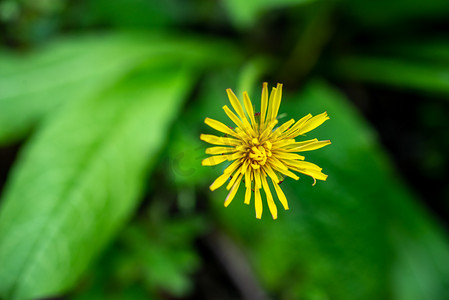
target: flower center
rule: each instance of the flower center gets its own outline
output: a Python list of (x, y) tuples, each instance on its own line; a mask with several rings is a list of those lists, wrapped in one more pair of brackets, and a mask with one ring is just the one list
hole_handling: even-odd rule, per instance
[(266, 162), (268, 157), (271, 157), (272, 153), (271, 152), (272, 144), (268, 141), (267, 140), (264, 144), (260, 144), (259, 140), (257, 138), (253, 138), (250, 144), (250, 149), (248, 157), (249, 157), (251, 161), (251, 165), (254, 169), (258, 169), (262, 164), (263, 166)]

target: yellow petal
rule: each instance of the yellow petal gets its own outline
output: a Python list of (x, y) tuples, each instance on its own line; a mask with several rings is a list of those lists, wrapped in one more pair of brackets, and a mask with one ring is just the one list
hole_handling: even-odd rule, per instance
[(256, 190), (261, 188), (262, 187), (261, 184), (261, 180), (260, 178), (261, 174), (259, 170), (260, 169), (258, 169), (254, 171), (254, 175), (255, 187)]
[(295, 143), (295, 140), (293, 139), (281, 139), (273, 143), (272, 144), (272, 151), (274, 151), (276, 149), (282, 148), (284, 147)]
[(238, 159), (244, 156), (247, 153), (241, 152), (236, 152), (236, 153), (229, 155), (227, 155), (227, 159), (230, 161)]
[(237, 146), (241, 144), (242, 142), (236, 139), (223, 137), (218, 137), (213, 135), (207, 134), (201, 134), (200, 137), (200, 139), (208, 143), (216, 145), (235, 146)]
[(242, 172), (236, 172), (228, 184), (226, 188), (228, 190), (233, 186), (236, 181), (240, 178), (240, 181), (243, 176), (241, 173)]
[(278, 83), (276, 89), (276, 91), (273, 102), (271, 120), (272, 120), (276, 119), (279, 109), (281, 101), (282, 95), (282, 84)]
[(273, 184), (274, 186), (279, 200), (283, 206), (285, 210), (287, 210), (289, 209), (287, 200), (284, 193), (283, 192), (278, 183), (277, 183), (272, 179)]
[(234, 109), (237, 113), (241, 120), (247, 119), (246, 118), (243, 109), (240, 102), (237, 97), (234, 93), (229, 87), (226, 91), (231, 104)]
[(314, 150), (321, 148), (330, 144), (331, 144), (331, 142), (330, 140), (327, 140), (323, 141), (318, 141), (311, 143), (307, 144), (303, 146), (293, 148), (295, 152), (311, 151)]
[(299, 179), (299, 177), (290, 171), (288, 169), (282, 162), (278, 160), (273, 157), (271, 157), (270, 162), (271, 167), (283, 174), (297, 180)]
[(215, 180), (210, 186), (210, 190), (213, 191), (220, 187), (221, 186), (228, 180), (229, 176), (229, 174), (224, 173)]
[(233, 186), (231, 190), (227, 196), (224, 203), (224, 206), (227, 207), (231, 202), (235, 196), (235, 195), (237, 192), (241, 182), (242, 177), (241, 173), (238, 177), (239, 177)]
[(286, 130), (295, 122), (294, 119), (292, 119), (283, 124), (279, 127), (273, 132), (273, 138), (275, 138), (282, 134), (285, 130)]
[(283, 134), (283, 137), (287, 138), (291, 138), (297, 136), (296, 132), (311, 118), (312, 118), (312, 115), (310, 113), (308, 114), (299, 120), (288, 130)]
[(293, 166), (300, 169), (315, 170), (320, 171), (323, 169), (318, 166), (310, 162), (305, 161), (289, 160), (283, 160), (284, 164), (288, 166)]
[(262, 176), (262, 185), (266, 195), (267, 199), (268, 206), (273, 218), (273, 219), (277, 219), (277, 208), (275, 204), (270, 190), (265, 176)]
[(265, 165), (264, 168), (264, 170), (272, 180), (274, 182), (279, 183), (279, 179), (275, 172), (273, 170), (270, 166)]
[(249, 160), (251, 159), (246, 159), (243, 164), (241, 169), (241, 173), (245, 173), (251, 161)]
[(260, 126), (261, 128), (265, 128), (265, 126), (264, 125), (267, 111), (268, 101), (268, 84), (269, 83), (265, 82), (263, 84), (261, 100), (261, 109), (260, 122)]
[(227, 160), (228, 159), (228, 155), (215, 155), (217, 156), (212, 156), (208, 158), (202, 160), (202, 165), (205, 166), (213, 166), (221, 163)]
[(273, 105), (276, 93), (276, 88), (273, 87), (271, 92), (270, 95), (268, 103), (268, 109), (266, 118), (265, 123), (266, 124), (272, 121), (273, 109)]
[(210, 118), (206, 118), (205, 120), (205, 124), (206, 124), (212, 128), (223, 133), (239, 138), (239, 137), (234, 131), (224, 124), (216, 120)]
[(270, 132), (271, 134), (274, 127), (278, 122), (279, 121), (275, 119), (271, 121), (270, 121), (267, 126), (262, 133), (259, 138), (260, 141), (264, 140), (265, 138), (269, 136)]
[(251, 187), (246, 187), (245, 198), (245, 199), (244, 203), (248, 205), (250, 204), (251, 196), (252, 192)]
[[(242, 123), (242, 121), (226, 106), (226, 105), (222, 107), (225, 112), (230, 119), (242, 130), (248, 135), (253, 137), (256, 135), (253, 129), (246, 118), (246, 116)], [(236, 127), (236, 131), (238, 134), (237, 130), (238, 131)]]
[(279, 172), (285, 175), (294, 179), (295, 180), (299, 180), (299, 177), (290, 171), (288, 170), (284, 170), (278, 169)]
[(323, 113), (318, 115), (312, 118), (305, 123), (298, 132), (299, 133), (296, 135), (301, 135), (306, 133), (314, 129), (319, 126), (327, 120), (329, 119), (329, 118), (326, 112)]
[(241, 164), (242, 163), (241, 160), (237, 160), (235, 161), (228, 166), (224, 171), (224, 173), (229, 175), (235, 171)]
[(256, 217), (257, 219), (261, 219), (263, 209), (261, 195), (260, 196), (260, 191), (259, 189), (255, 189), (255, 205)]
[(221, 154), (236, 152), (238, 150), (234, 147), (211, 147), (206, 149), (205, 153), (208, 154), (214, 155)]
[(256, 124), (255, 118), (254, 115), (253, 107), (247, 92), (245, 91), (243, 94), (244, 98), (244, 102), (245, 108), (247, 113), (250, 118), (252, 125), (255, 126)]
[(281, 161), (276, 158), (277, 157), (271, 156), (273, 157), (270, 157), (269, 163), (270, 165), (279, 169), (287, 170), (288, 169), (287, 166), (284, 165)]
[(277, 151), (273, 154), (277, 157), (275, 158), (282, 159), (299, 160), (304, 160), (305, 157), (294, 153), (283, 152), (281, 151)]
[(279, 150), (291, 152), (295, 152), (295, 149), (298, 148), (317, 142), (318, 141), (315, 137), (315, 139), (308, 140), (300, 142), (296, 142), (286, 145)]

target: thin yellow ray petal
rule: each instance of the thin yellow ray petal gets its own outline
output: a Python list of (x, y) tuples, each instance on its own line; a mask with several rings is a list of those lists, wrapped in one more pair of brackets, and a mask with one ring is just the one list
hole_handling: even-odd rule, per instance
[(229, 174), (223, 173), (225, 174), (220, 175), (209, 187), (211, 191), (213, 191), (220, 187), (228, 180), (229, 176)]
[(241, 169), (241, 173), (245, 173), (248, 167), (251, 162), (250, 159), (246, 159), (243, 164)]
[(315, 116), (309, 120), (302, 126), (297, 135), (301, 135), (306, 133), (314, 129), (324, 123), (326, 120), (330, 119), (326, 112), (323, 113), (316, 116)]
[(261, 107), (260, 124), (260, 128), (262, 128), (262, 130), (265, 126), (265, 121), (268, 103), (268, 83), (264, 81), (263, 85), (261, 99)]
[(273, 219), (277, 219), (277, 208), (275, 204), (269, 187), (265, 176), (262, 176), (262, 185), (266, 195), (267, 199), (268, 206), (273, 218)]
[(256, 217), (257, 219), (261, 219), (263, 208), (262, 201), (259, 189), (255, 189), (255, 207)]
[(214, 166), (223, 162), (227, 160), (228, 159), (228, 155), (215, 155), (217, 156), (212, 156), (202, 160), (202, 166)]
[(228, 160), (230, 161), (238, 159), (244, 156), (245, 155), (247, 154), (243, 152), (237, 152), (235, 153), (230, 155), (226, 155), (228, 156), (227, 159)]
[(256, 190), (261, 188), (261, 180), (260, 178), (261, 174), (258, 168), (257, 170), (255, 170), (253, 174), (254, 174), (255, 188)]
[(226, 91), (231, 104), (234, 109), (241, 120), (247, 119), (246, 118), (243, 109), (239, 100), (232, 90), (229, 87)]
[(270, 160), (270, 166), (281, 173), (294, 179), (298, 181), (299, 177), (290, 171), (288, 169), (283, 163), (273, 157)]
[(222, 137), (218, 137), (213, 135), (207, 134), (201, 134), (200, 137), (200, 139), (208, 143), (216, 145), (232, 146), (236, 146), (241, 145), (242, 142), (236, 139), (232, 138)]
[(245, 173), (245, 186), (251, 188), (252, 184), (251, 171), (251, 169), (247, 169), (247, 171)]
[(253, 127), (255, 127), (256, 123), (254, 115), (254, 112), (253, 107), (247, 92), (245, 91), (243, 94), (244, 99), (244, 103), (246, 111), (251, 121)]
[(300, 169), (315, 170), (320, 171), (323, 169), (318, 166), (317, 165), (310, 162), (305, 161), (289, 160), (284, 160), (283, 163), (288, 166), (292, 166), (296, 167)]
[(282, 134), (285, 130), (286, 130), (295, 122), (294, 119), (292, 119), (283, 124), (274, 131), (272, 136), (275, 138)]
[(224, 124), (216, 120), (210, 118), (206, 118), (205, 120), (205, 124), (206, 124), (212, 128), (223, 133), (239, 138), (239, 136), (234, 131)]
[(295, 180), (299, 180), (299, 177), (295, 174), (288, 170), (286, 170), (278, 169), (279, 172), (285, 175), (294, 179)]
[(274, 182), (279, 183), (280, 180), (279, 179), (275, 172), (273, 170), (270, 166), (265, 165), (263, 169), (264, 169), (264, 170), (272, 180)]
[(329, 176), (321, 172), (322, 169), (317, 166), (315, 167), (317, 168), (301, 168), (292, 164), (292, 165), (289, 166), (292, 170), (306, 175), (312, 177), (312, 178), (325, 181), (327, 178)]
[(281, 101), (282, 93), (282, 84), (278, 83), (276, 89), (275, 98), (274, 96), (273, 102), (271, 120), (272, 120), (276, 119), (279, 109)]
[[(222, 107), (225, 112), (227, 115), (238, 127), (249, 135), (253, 137), (256, 135), (253, 129), (250, 125), (247, 119), (243, 119), (243, 123), (226, 105)], [(238, 134), (237, 129), (239, 128), (236, 128), (236, 131)]]
[(274, 186), (279, 200), (283, 206), (285, 210), (287, 210), (289, 209), (287, 200), (284, 193), (283, 192), (278, 183), (277, 183), (272, 179), (273, 184)]
[(250, 204), (251, 196), (252, 192), (251, 187), (246, 187), (245, 198), (245, 199), (244, 203), (248, 205)]
[(286, 166), (280, 161), (275, 157), (273, 156), (271, 157), (270, 158), (269, 163), (271, 166), (275, 166), (276, 167), (279, 169), (287, 170), (288, 169), (287, 166)]
[(271, 92), (270, 95), (268, 103), (268, 109), (266, 118), (265, 123), (266, 124), (272, 121), (272, 117), (273, 105), (276, 93), (276, 88), (273, 87)]
[(227, 190), (229, 190), (240, 177), (240, 180), (243, 176), (243, 173), (242, 175), (239, 169), (234, 175), (226, 187)]
[(223, 154), (235, 152), (238, 150), (234, 147), (210, 147), (205, 150), (206, 155), (207, 154), (215, 155), (219, 154)]
[(232, 163), (224, 170), (224, 174), (228, 174), (229, 175), (235, 171), (239, 166), (240, 168), (240, 166), (242, 162), (241, 160), (237, 160)]
[(307, 144), (303, 146), (293, 148), (294, 151), (297, 152), (310, 151), (314, 150), (319, 149), (332, 143), (331, 142), (330, 140), (326, 140), (324, 141), (319, 141)]
[(231, 202), (235, 196), (237, 192), (241, 182), (242, 176), (243, 175), (239, 175), (239, 177), (233, 186), (231, 190), (227, 196), (224, 203), (224, 206), (227, 207)]
[(231, 111), (227, 105), (224, 105), (222, 108), (230, 119), (239, 127), (242, 129), (244, 129), (244, 126), (241, 120)]
[(275, 119), (271, 121), (270, 122), (267, 126), (262, 133), (259, 138), (260, 142), (264, 142), (262, 141), (269, 136), (272, 131), (274, 127), (278, 122), (279, 121)]
[(283, 140), (279, 140), (273, 143), (272, 144), (272, 151), (276, 150), (277, 149), (282, 148), (288, 145), (295, 143), (295, 140), (293, 139), (281, 139)]
[(325, 174), (320, 171), (316, 170), (308, 169), (299, 169), (295, 170), (294, 166), (292, 169), (298, 172), (319, 180), (326, 181), (328, 177), (329, 176)]
[(310, 118), (312, 118), (312, 115), (310, 113), (308, 114), (299, 120), (289, 129), (282, 135), (282, 137), (287, 138), (291, 138), (298, 135), (294, 135)]
[(298, 160), (304, 160), (305, 158), (304, 156), (293, 153), (286, 152), (280, 151), (276, 151), (272, 154), (275, 155), (277, 159), (281, 159)]
[(291, 152), (295, 152), (295, 150), (294, 149), (302, 147), (312, 143), (314, 143), (318, 141), (316, 138), (313, 139), (300, 142), (296, 142), (286, 145), (280, 149), (279, 150)]

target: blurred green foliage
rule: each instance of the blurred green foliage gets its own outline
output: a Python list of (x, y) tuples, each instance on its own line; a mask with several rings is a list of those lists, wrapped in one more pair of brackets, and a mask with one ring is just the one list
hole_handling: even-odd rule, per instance
[[(401, 122), (415, 123), (431, 132), (429, 149), (420, 148), (425, 158), (416, 164), (430, 181), (443, 180), (449, 168), (446, 112), (449, 87), (449, 40), (444, 36), (449, 10), (448, 1), (352, 1), (288, 0), (238, 1), (120, 0), (106, 1), (7, 0), (0, 2), (0, 141), (1, 149), (21, 145), (15, 161), (1, 162), (12, 164), (0, 198), (0, 299), (37, 299), (58, 296), (74, 299), (396, 299), (401, 300), (448, 299), (449, 279), (449, 246), (446, 229), (426, 205), (442, 206), (441, 216), (449, 215), (447, 183), (433, 203), (419, 195), (396, 168), (401, 157), (389, 155), (384, 146), (384, 132), (375, 129), (384, 119), (369, 120), (360, 101), (376, 106), (376, 93), (414, 93), (416, 104), (398, 99), (379, 115), (394, 115)], [(280, 211), (276, 222), (266, 213), (261, 221), (255, 219), (253, 205), (244, 205), (241, 191), (226, 210), (222, 205), (227, 191), (210, 192), (208, 186), (226, 167), (204, 168), (201, 163), (206, 145), (199, 140), (200, 133), (214, 133), (203, 122), (206, 116), (228, 123), (221, 107), (227, 103), (225, 89), (230, 87), (240, 95), (246, 89), (257, 107), (262, 81), (287, 83), (280, 112), (281, 121), (327, 111), (332, 118), (313, 132), (313, 137), (333, 140), (329, 147), (306, 154), (309, 160), (321, 166), (329, 178), (313, 187), (311, 179), (301, 177), (300, 182), (285, 181), (282, 187), (289, 199), (290, 211)], [(408, 113), (394, 114), (394, 109), (402, 110), (417, 106), (420, 120), (410, 120)], [(408, 134), (392, 127), (387, 130), (399, 135)], [(417, 149), (406, 146), (405, 157)], [(354, 97), (354, 91), (360, 91), (365, 97)]]

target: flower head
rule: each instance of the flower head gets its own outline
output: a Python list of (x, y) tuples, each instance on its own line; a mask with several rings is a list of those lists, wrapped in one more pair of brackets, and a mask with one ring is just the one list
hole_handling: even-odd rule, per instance
[(225, 200), (224, 205), (228, 206), (235, 196), (243, 180), (246, 190), (244, 203), (249, 204), (254, 192), (256, 218), (260, 219), (262, 214), (262, 202), (260, 189), (263, 189), (267, 200), (268, 206), (273, 218), (277, 219), (277, 209), (269, 185), (270, 180), (283, 207), (288, 210), (287, 199), (279, 185), (285, 176), (298, 180), (299, 178), (293, 171), (313, 177), (315, 185), (316, 180), (326, 180), (328, 176), (321, 172), (321, 168), (312, 163), (304, 161), (304, 156), (294, 153), (313, 150), (323, 147), (331, 143), (329, 140), (321, 141), (314, 139), (303, 141), (298, 141), (294, 139), (316, 128), (329, 118), (326, 112), (312, 117), (311, 113), (296, 121), (292, 119), (277, 127), (278, 123), (277, 117), (282, 97), (282, 84), (277, 84), (268, 97), (268, 85), (264, 82), (262, 90), (260, 113), (255, 113), (247, 92), (243, 93), (243, 101), (246, 114), (239, 100), (230, 88), (226, 90), (231, 104), (236, 114), (225, 105), (223, 109), (227, 115), (236, 125), (235, 129), (213, 119), (205, 118), (205, 124), (226, 135), (222, 137), (206, 134), (201, 134), (201, 140), (217, 146), (206, 148), (206, 154), (214, 155), (201, 161), (203, 166), (213, 166), (227, 161), (232, 162), (216, 180), (209, 186), (212, 191), (220, 187), (230, 179), (226, 187), (230, 191)]

